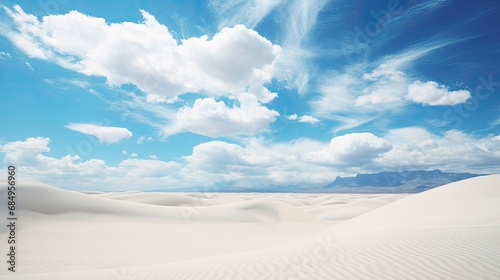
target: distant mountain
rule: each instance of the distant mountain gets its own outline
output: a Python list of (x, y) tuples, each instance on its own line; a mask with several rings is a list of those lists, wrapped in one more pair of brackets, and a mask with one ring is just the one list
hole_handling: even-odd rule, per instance
[(310, 184), (270, 185), (254, 185), (250, 187), (243, 187), (237, 186), (236, 182), (226, 182), (213, 185), (209, 187), (168, 189), (154, 189), (149, 191), (154, 192), (190, 192), (215, 193), (219, 192), (224, 193), (244, 193), (248, 192), (275, 193), (416, 193), (454, 182), (482, 175), (467, 173), (446, 173), (439, 170), (433, 171), (414, 171), (392, 172), (384, 172), (372, 174), (359, 174), (354, 177), (343, 177), (337, 176), (334, 181), (324, 186), (311, 183)]
[(464, 173), (446, 173), (439, 170), (431, 171), (414, 171), (392, 172), (384, 172), (372, 174), (359, 174), (354, 177), (346, 177), (344, 178), (339, 176), (332, 182), (323, 187), (323, 189), (329, 189), (329, 192), (404, 192), (420, 192), (446, 184), (478, 176), (478, 174)]

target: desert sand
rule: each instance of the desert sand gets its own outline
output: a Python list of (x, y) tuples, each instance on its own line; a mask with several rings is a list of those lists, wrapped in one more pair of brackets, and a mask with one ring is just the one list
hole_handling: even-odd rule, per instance
[[(40, 183), (20, 181), (17, 193), (18, 241), (16, 273), (9, 272), (4, 261), (0, 268), (0, 279), (190, 279), (496, 279), (500, 278), (500, 174), (478, 177), (446, 185), (418, 194), (329, 194), (195, 193), (145, 193), (136, 191), (108, 193), (85, 193), (63, 190)], [(5, 258), (7, 250), (7, 217), (0, 217), (1, 227), (0, 249)], [(6, 189), (0, 191), (0, 209), (6, 209)]]

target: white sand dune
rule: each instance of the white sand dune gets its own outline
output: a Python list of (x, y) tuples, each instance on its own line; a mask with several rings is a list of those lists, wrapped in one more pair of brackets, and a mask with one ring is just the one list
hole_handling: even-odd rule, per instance
[[(165, 199), (169, 194), (139, 193), (127, 193), (120, 196), (113, 196), (114, 199), (107, 199), (103, 196), (98, 196), (63, 190), (45, 184), (29, 182), (24, 185), (18, 190), (19, 208), (21, 215), (26, 213), (28, 217), (33, 213), (46, 215), (50, 217), (63, 216), (69, 216), (79, 214), (81, 218), (87, 218), (92, 219), (108, 215), (129, 219), (138, 218), (155, 218), (168, 223), (205, 222), (210, 221), (272, 223), (285, 221), (292, 222), (306, 222), (321, 223), (325, 221), (283, 202), (275, 201), (246, 201), (210, 206), (200, 198), (194, 198), (187, 195), (172, 194), (172, 198)], [(145, 203), (148, 198), (153, 201)], [(178, 207), (169, 206), (167, 202)], [(188, 207), (177, 206), (183, 205)]]
[[(24, 190), (20, 191), (19, 270), (16, 274), (0, 271), (2, 279), (261, 279), (500, 279), (500, 174), (473, 178), (414, 195), (400, 195), (236, 194), (220, 194), (157, 196), (139, 193), (111, 194), (83, 194), (61, 190), (40, 184), (22, 184)], [(203, 198), (193, 204), (189, 207), (189, 201), (194, 198)]]

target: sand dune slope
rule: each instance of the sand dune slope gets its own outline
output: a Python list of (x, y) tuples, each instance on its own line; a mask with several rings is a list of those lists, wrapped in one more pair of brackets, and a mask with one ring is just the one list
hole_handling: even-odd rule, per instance
[(158, 265), (76, 272), (21, 275), (8, 279), (104, 279), (298, 279), (443, 279), (498, 279), (500, 272), (499, 264), (500, 258), (499, 227), (484, 227), (466, 228), (424, 228), (407, 231), (394, 231), (384, 234), (376, 234), (359, 238), (351, 238), (339, 240), (321, 238), (304, 244), (254, 251), (241, 254), (221, 256), (182, 262), (177, 262)]
[(473, 178), (453, 183), (402, 199), (345, 222), (333, 228), (331, 232), (337, 235), (350, 234), (361, 232), (376, 231), (402, 228), (444, 226), (493, 226), (500, 225), (500, 175), (492, 175)]
[[(177, 223), (207, 222), (211, 221), (228, 222), (252, 222), (256, 223), (299, 222), (324, 223), (325, 221), (283, 202), (277, 201), (244, 201), (211, 206), (202, 199), (195, 198), (184, 195), (173, 194), (169, 199), (171, 205), (185, 205), (183, 206), (158, 205), (154, 199), (159, 197), (155, 194), (127, 193), (121, 196), (129, 196), (128, 200), (114, 199), (109, 199), (101, 195), (90, 195), (71, 191), (67, 191), (44, 184), (32, 182), (24, 182), (17, 192), (18, 196), (18, 212), (29, 220), (32, 213), (44, 215), (48, 218), (63, 215), (70, 217), (78, 213), (80, 218), (101, 216), (105, 215), (129, 219), (138, 218), (159, 219), (163, 222)], [(2, 199), (0, 203), (2, 209), (6, 208), (6, 199)], [(153, 199), (153, 202), (137, 203), (139, 201), (143, 201), (148, 198)], [(1, 189), (0, 196), (5, 197), (6, 189)], [(169, 194), (161, 194), (165, 196)]]
[(406, 197), (334, 226), (298, 241), (257, 250), (249, 250), (236, 253), (178, 261), (96, 270), (27, 274), (19, 274), (8, 279), (208, 279), (496, 279), (500, 278), (500, 175), (491, 175), (461, 181), (419, 194)]

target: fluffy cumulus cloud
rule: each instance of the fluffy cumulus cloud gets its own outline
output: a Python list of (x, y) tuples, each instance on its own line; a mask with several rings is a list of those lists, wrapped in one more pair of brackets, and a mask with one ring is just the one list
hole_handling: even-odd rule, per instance
[(43, 154), (50, 152), (49, 144), (51, 139), (44, 137), (39, 137), (35, 138), (31, 137), (23, 141), (16, 141), (0, 145), (0, 152), (5, 153), (4, 162), (17, 165), (29, 175), (75, 175), (79, 176), (94, 175), (102, 175), (102, 169), (106, 166), (103, 160), (92, 159), (88, 161), (76, 163), (80, 159), (78, 155), (67, 155), (61, 158), (52, 158)]
[(293, 114), (289, 116), (287, 116), (287, 119), (294, 121), (297, 121), (302, 123), (306, 123), (315, 124), (319, 122), (321, 120), (318, 120), (318, 119), (308, 115), (298, 116), (297, 114)]
[(500, 162), (500, 148), (498, 136), (488, 136), (481, 138), (477, 138), (473, 136), (457, 130), (450, 130), (438, 135), (432, 133), (421, 127), (409, 127), (405, 128), (390, 130), (385, 137), (391, 141), (393, 145), (393, 149), (375, 160), (377, 168), (386, 168), (392, 170), (434, 169), (438, 168), (442, 170), (456, 172), (476, 172), (481, 174), (490, 173), (498, 173), (498, 162)]
[(146, 93), (150, 101), (164, 101), (189, 92), (208, 92), (221, 95), (238, 94), (248, 89), (264, 102), (269, 101), (271, 95), (261, 95), (265, 90), (263, 85), (273, 77), (274, 64), (280, 53), (280, 47), (273, 44), (256, 32), (241, 25), (223, 29), (212, 37), (189, 38), (178, 43), (167, 27), (159, 23), (154, 16), (141, 9), (144, 21), (140, 23), (125, 22), (108, 24), (103, 18), (93, 17), (74, 11), (61, 15), (47, 15), (40, 20), (35, 16), (25, 13), (18, 4), (12, 9), (3, 7), (12, 20), (12, 24), (1, 32), (30, 57), (51, 61), (61, 66), (88, 75), (105, 77), (109, 85), (118, 86), (125, 84), (133, 84)]
[(335, 137), (328, 143), (303, 138), (284, 143), (275, 143), (266, 141), (260, 138), (251, 138), (240, 144), (234, 144), (221, 141), (213, 141), (202, 143), (194, 147), (192, 153), (184, 157), (177, 162), (152, 159), (129, 158), (122, 161), (116, 166), (111, 166), (101, 159), (80, 160), (79, 156), (69, 154), (60, 158), (51, 157), (49, 145), (51, 139), (40, 137), (0, 144), (0, 153), (4, 154), (4, 163), (9, 164), (17, 164), (25, 175), (25, 179), (32, 179), (54, 184), (69, 189), (152, 189), (157, 188), (168, 189), (201, 187), (206, 188), (217, 186), (221, 189), (227, 186), (250, 188), (266, 187), (272, 184), (284, 185), (299, 184), (305, 187), (320, 186), (329, 182), (339, 175), (344, 176), (359, 173), (377, 172), (381, 170), (397, 171), (423, 169), (439, 169), (454, 172), (496, 173), (500, 172), (498, 165), (500, 161), (500, 135), (491, 135), (479, 138), (457, 130), (450, 130), (438, 135), (432, 133), (421, 127), (406, 127), (391, 130), (381, 138), (369, 133), (356, 133)]
[(424, 143), (428, 140), (434, 138), (432, 134), (424, 128), (420, 127), (403, 127), (405, 128), (392, 129), (383, 137), (393, 143), (404, 143), (408, 145), (412, 145)]
[(192, 155), (187, 157), (187, 159), (193, 167), (210, 172), (225, 173), (225, 172), (229, 166), (240, 165), (248, 165), (249, 161), (245, 158), (247, 157), (245, 149), (238, 145), (219, 141), (213, 141), (200, 144), (194, 147)]
[(275, 75), (281, 80), (286, 81), (287, 86), (297, 89), (301, 93), (306, 93), (310, 80), (314, 79), (312, 59), (322, 56), (317, 49), (309, 48), (305, 42), (308, 37), (315, 29), (319, 14), (330, 1), (326, 0), (309, 1), (311, 0), (292, 0), (288, 1), (278, 0), (238, 0), (232, 1), (214, 0), (210, 0), (207, 5), (216, 16), (220, 27), (228, 27), (238, 24), (242, 24), (250, 28), (254, 28), (264, 19), (271, 14), (274, 19), (280, 23), (275, 26), (282, 29), (280, 31), (283, 35), (282, 51), (280, 56), (276, 63), (279, 70)]
[(197, 99), (192, 107), (185, 107), (179, 110), (176, 117), (176, 124), (183, 129), (199, 134), (212, 137), (225, 136), (235, 134), (253, 134), (267, 130), (270, 123), (274, 121), (279, 114), (275, 111), (268, 108), (257, 103), (244, 103), (239, 106), (234, 105), (230, 108), (222, 101), (218, 102), (212, 98), (205, 98), (203, 99)]
[(39, 137), (35, 138), (31, 137), (23, 141), (16, 141), (4, 144), (0, 146), (0, 152), (5, 153), (4, 161), (11, 164), (26, 164), (35, 160), (37, 155), (43, 152), (49, 152), (50, 150), (48, 146), (50, 140), (49, 138)]
[(272, 65), (279, 54), (280, 48), (261, 36), (256, 32), (241, 25), (237, 25), (231, 28), (224, 28), (210, 40), (205, 36), (198, 38), (192, 38), (185, 40), (178, 46), (177, 51), (181, 56), (184, 67), (186, 83), (194, 83), (196, 87), (190, 91), (206, 90), (218, 93), (232, 93), (243, 88), (245, 85), (254, 86), (256, 90), (262, 90), (257, 85), (269, 81), (272, 76)]
[(342, 166), (350, 166), (367, 164), (382, 154), (390, 150), (392, 147), (391, 143), (382, 138), (378, 137), (371, 133), (353, 133), (333, 138), (327, 147), (317, 152), (314, 152), (309, 155), (311, 161), (323, 164), (328, 164)]
[(85, 134), (94, 136), (100, 141), (108, 144), (115, 143), (119, 143), (122, 139), (126, 139), (132, 137), (132, 133), (128, 129), (124, 128), (116, 127), (109, 127), (86, 123), (73, 123), (66, 126), (69, 129)]
[[(60, 15), (47, 15), (40, 19), (24, 12), (18, 4), (12, 9), (2, 6), (12, 20), (12, 24), (0, 32), (12, 41), (18, 48), (31, 57), (56, 63), (61, 66), (87, 75), (105, 77), (109, 85), (114, 86), (133, 84), (147, 94), (147, 102), (173, 102), (184, 93), (201, 93), (210, 97), (196, 102), (192, 107), (186, 107), (176, 114), (172, 114), (165, 123), (160, 126), (165, 137), (185, 130), (213, 137), (246, 133), (252, 134), (267, 130), (269, 123), (275, 120), (277, 113), (261, 105), (270, 102), (277, 97), (277, 93), (269, 91), (265, 85), (272, 80), (276, 73), (275, 64), (280, 55), (281, 48), (247, 27), (240, 25), (224, 28), (212, 37), (206, 35), (177, 41), (167, 27), (159, 23), (154, 16), (141, 9), (143, 22), (108, 23), (102, 18), (93, 17), (74, 11)], [(110, 134), (102, 129), (81, 124), (73, 130), (93, 135), (106, 143), (118, 141), (97, 134)], [(242, 104), (231, 108), (214, 100), (225, 96), (237, 100)], [(210, 114), (200, 112), (204, 109), (208, 109)], [(136, 109), (141, 105), (134, 104)], [(126, 114), (134, 114), (133, 110)]]
[(414, 102), (426, 105), (434, 106), (443, 105), (447, 105), (452, 106), (466, 102), (471, 96), (470, 92), (466, 90), (461, 90), (453, 91), (449, 90), (446, 86), (438, 84), (437, 82), (432, 81), (424, 82), (416, 81), (408, 86), (408, 99)]
[(307, 162), (304, 156), (311, 152), (319, 150), (324, 144), (310, 139), (298, 139), (288, 143), (267, 143), (261, 139), (252, 138), (242, 145), (233, 144), (221, 141), (213, 141), (200, 144), (195, 147), (192, 154), (185, 157), (187, 163), (186, 168), (203, 182), (211, 182), (222, 187), (227, 183), (231, 185), (254, 188), (263, 187), (273, 184), (305, 183), (303, 184), (321, 183), (330, 179), (330, 172), (328, 168)]
[(51, 139), (43, 137), (37, 137), (24, 140), (11, 142), (0, 145), (0, 153), (4, 153), (4, 163), (9, 164), (15, 164), (25, 175), (25, 180), (34, 180), (49, 183), (69, 189), (107, 189), (112, 190), (117, 188), (132, 189), (138, 189), (159, 186), (164, 187), (166, 183), (177, 183), (177, 186), (182, 186), (179, 175), (181, 168), (180, 164), (171, 161), (167, 162), (154, 159), (127, 159), (121, 162), (116, 167), (110, 166), (104, 161), (99, 159), (90, 159), (86, 161), (81, 161), (79, 156), (69, 154), (60, 158), (51, 157), (47, 155), (50, 151), (49, 144)]

